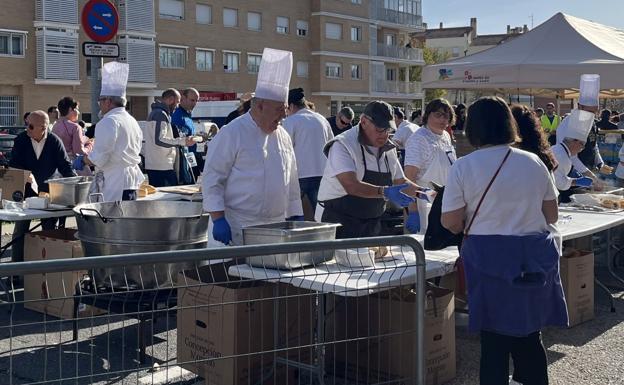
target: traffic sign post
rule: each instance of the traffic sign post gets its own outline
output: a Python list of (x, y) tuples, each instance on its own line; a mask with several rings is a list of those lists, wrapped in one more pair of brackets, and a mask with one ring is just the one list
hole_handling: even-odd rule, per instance
[(85, 5), (82, 12), (81, 22), (86, 34), (93, 40), (99, 43), (105, 43), (115, 37), (117, 33), (119, 25), (119, 19), (117, 11), (114, 5), (107, 0), (89, 0)]
[(91, 124), (98, 122), (98, 114), (99, 108), (98, 104), (99, 92), (101, 88), (101, 76), (100, 72), (103, 64), (103, 57), (119, 57), (119, 46), (116, 44), (105, 44), (117, 35), (119, 24), (119, 18), (118, 13), (114, 5), (109, 0), (88, 0), (84, 7), (81, 16), (81, 24), (87, 36), (97, 43), (85, 42), (83, 45), (83, 55), (90, 57), (92, 74), (91, 79)]
[(82, 50), (84, 57), (102, 57), (115, 58), (119, 57), (119, 44), (104, 43), (100, 43), (84, 42), (82, 46), (83, 50)]

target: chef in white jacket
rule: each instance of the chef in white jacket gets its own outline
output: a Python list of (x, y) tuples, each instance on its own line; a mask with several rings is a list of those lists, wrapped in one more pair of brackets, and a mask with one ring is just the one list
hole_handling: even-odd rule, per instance
[(203, 207), (211, 216), (211, 226), (209, 231), (213, 239), (224, 244), (242, 245), (242, 227), (281, 221), (285, 219), (302, 220), (303, 216), (295, 155), (291, 139), (280, 123), (285, 116), (288, 91), (292, 68), (292, 52), (264, 48), (256, 89), (250, 111), (223, 127), (210, 143), (207, 152), (202, 180)]
[(572, 193), (571, 188), (576, 186), (583, 187), (590, 187), (592, 184), (592, 179), (586, 176), (574, 177), (568, 176), (573, 167), (573, 157), (583, 150), (586, 141), (594, 119), (594, 114), (582, 110), (576, 109), (565, 119), (569, 121), (566, 126), (557, 128), (557, 136), (560, 142), (551, 147), (553, 154), (557, 161), (558, 165), (553, 173), (556, 187), (560, 192), (560, 201), (565, 203), (569, 201), (569, 196)]
[[(585, 141), (585, 148), (579, 154), (571, 157), (572, 166), (578, 177), (583, 176), (591, 178), (596, 189), (603, 188), (603, 184), (597, 176), (583, 163), (599, 165), (604, 163), (598, 150), (595, 137), (597, 132), (594, 122)], [(580, 92), (578, 104), (576, 109), (585, 111), (594, 114), (598, 111), (600, 86), (600, 76), (596, 74), (582, 74), (580, 81)], [(561, 142), (567, 129), (567, 125), (573, 121), (566, 118), (562, 121), (557, 130), (557, 143)], [(580, 159), (583, 155), (583, 161)]]
[(137, 121), (125, 110), (126, 98), (126, 89), (129, 67), (127, 63), (109, 62), (102, 67), (102, 87), (98, 102), (102, 116), (101, 120), (96, 124), (94, 148), (92, 152), (84, 158), (85, 164), (96, 166), (96, 172), (91, 191), (103, 194), (103, 201), (136, 200), (138, 188), (145, 178), (139, 168), (142, 133)]

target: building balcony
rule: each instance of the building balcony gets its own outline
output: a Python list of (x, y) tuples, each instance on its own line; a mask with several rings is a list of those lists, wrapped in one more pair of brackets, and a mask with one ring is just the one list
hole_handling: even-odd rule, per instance
[(414, 95), (422, 93), (422, 86), (421, 82), (390, 81), (386, 80), (375, 79), (371, 81), (371, 92), (374, 93), (400, 94), (407, 95)]
[(388, 45), (381, 43), (377, 43), (375, 47), (376, 51), (371, 54), (371, 56), (387, 57), (392, 58), (415, 61), (423, 61), (423, 53), (422, 49), (401, 47), (399, 46)]
[(370, 0), (370, 16), (372, 19), (395, 24), (403, 25), (410, 28), (422, 28), (422, 21), (421, 0)]

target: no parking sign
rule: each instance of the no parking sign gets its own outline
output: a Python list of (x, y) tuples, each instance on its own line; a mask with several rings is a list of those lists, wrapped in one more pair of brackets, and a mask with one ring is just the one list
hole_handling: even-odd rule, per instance
[(119, 23), (119, 19), (117, 11), (114, 5), (107, 0), (89, 0), (85, 5), (82, 12), (81, 22), (87, 36), (98, 43), (104, 43), (112, 39), (117, 34)]

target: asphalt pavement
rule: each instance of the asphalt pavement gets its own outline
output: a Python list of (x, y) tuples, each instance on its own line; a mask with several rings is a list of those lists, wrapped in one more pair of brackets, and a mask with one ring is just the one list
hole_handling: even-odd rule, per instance
[[(52, 383), (57, 384), (163, 384), (196, 385), (204, 382), (193, 374), (176, 366), (176, 313), (161, 317), (148, 330), (147, 360), (142, 365), (138, 359), (138, 322), (134, 319), (111, 315), (103, 315), (79, 321), (80, 334), (78, 342), (72, 340), (72, 323), (45, 316), (17, 305), (0, 303), (0, 384)], [(616, 312), (611, 312), (607, 294), (595, 286), (595, 319), (568, 329), (544, 329), (543, 338), (548, 353), (550, 383), (556, 385), (624, 385), (624, 289), (618, 289), (616, 283), (603, 268), (595, 270), (598, 277), (613, 289)], [(457, 377), (447, 385), (467, 385), (478, 384), (479, 353), (479, 337), (466, 332), (464, 316), (457, 315)], [(11, 227), (5, 223), (2, 228), (2, 245), (10, 239)], [(17, 290), (16, 299), (20, 301), (22, 292)], [(61, 377), (68, 380), (57, 381)]]

